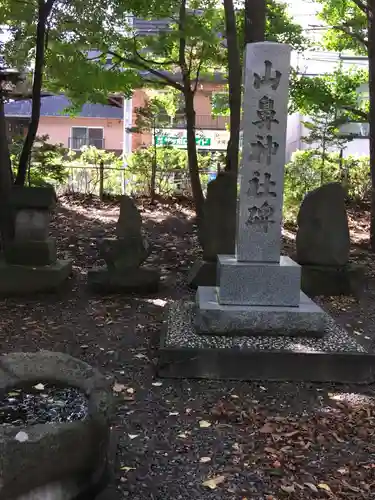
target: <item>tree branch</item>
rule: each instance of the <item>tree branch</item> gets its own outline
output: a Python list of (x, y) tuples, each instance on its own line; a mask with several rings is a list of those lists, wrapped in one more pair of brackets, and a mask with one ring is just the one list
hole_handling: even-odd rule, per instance
[(204, 51), (203, 48), (201, 54), (200, 59), (196, 73), (196, 75), (193, 90), (194, 94), (196, 92), (199, 80), (201, 68), (203, 63), (203, 55)]
[(166, 74), (162, 73), (161, 72), (150, 67), (144, 61), (125, 57), (121, 56), (115, 52), (109, 51), (108, 54), (113, 56), (117, 58), (121, 61), (128, 64), (132, 65), (145, 70), (152, 74), (158, 78), (165, 81), (167, 85), (171, 86), (179, 91), (183, 91), (183, 87)]
[(136, 37), (133, 38), (134, 44), (134, 51), (137, 57), (143, 61), (147, 64), (161, 65), (165, 66), (178, 64), (178, 62), (173, 60), (161, 61), (157, 61), (149, 59), (146, 59), (143, 55), (142, 57), (141, 53), (138, 51), (136, 43), (137, 45)]
[(354, 39), (358, 41), (366, 47), (368, 47), (368, 40), (366, 40), (363, 36), (358, 33), (354, 31), (350, 31), (350, 26), (348, 25), (339, 25), (337, 26), (333, 26), (333, 29), (335, 29), (343, 32)]
[(342, 106), (342, 110), (343, 109), (352, 113), (356, 115), (361, 118), (362, 118), (366, 121), (368, 121), (369, 117), (369, 114), (364, 111), (357, 109), (351, 106)]
[(359, 8), (361, 10), (365, 13), (368, 14), (369, 10), (368, 6), (361, 0), (352, 0)]

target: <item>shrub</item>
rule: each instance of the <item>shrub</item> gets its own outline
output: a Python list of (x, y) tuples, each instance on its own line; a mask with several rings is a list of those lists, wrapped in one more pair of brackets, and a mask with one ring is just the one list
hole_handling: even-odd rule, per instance
[[(167, 196), (172, 194), (176, 189), (176, 184), (183, 184), (188, 192), (190, 183), (189, 179), (187, 151), (170, 147), (156, 149), (157, 172), (156, 177), (156, 192), (161, 195)], [(125, 171), (127, 180), (130, 182), (132, 191), (136, 193), (142, 192), (143, 193), (150, 194), (151, 182), (152, 164), (154, 159), (155, 149), (151, 146), (147, 148), (139, 149), (131, 154)], [(198, 154), (199, 168), (204, 172), (208, 170), (210, 165), (211, 159), (209, 155), (204, 156)], [(202, 174), (202, 184), (208, 181), (208, 175)]]
[(361, 157), (355, 157), (351, 156), (341, 159), (339, 153), (330, 153), (326, 154), (323, 161), (322, 155), (313, 150), (306, 151), (298, 151), (294, 153), (291, 160), (285, 167), (284, 196), (284, 218), (287, 220), (294, 220), (304, 197), (308, 192), (328, 182), (341, 182), (347, 191), (348, 198), (357, 201), (363, 201), (367, 198), (370, 188), (370, 179), (369, 158), (365, 156)]
[[(48, 135), (44, 135), (36, 138), (31, 154), (30, 163), (27, 179), (28, 186), (44, 186), (50, 184), (57, 185), (62, 183), (66, 180), (68, 175), (65, 166), (65, 158), (68, 153), (68, 149), (61, 144), (52, 144), (48, 143)], [(16, 137), (10, 145), (10, 152), (12, 167), (15, 172), (17, 169), (20, 155), (22, 150), (24, 139), (23, 137)]]

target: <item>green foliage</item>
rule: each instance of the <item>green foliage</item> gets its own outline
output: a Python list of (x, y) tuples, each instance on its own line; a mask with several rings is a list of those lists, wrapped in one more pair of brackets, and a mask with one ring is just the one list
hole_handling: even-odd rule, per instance
[(324, 162), (320, 154), (313, 150), (306, 151), (298, 151), (294, 153), (291, 160), (285, 167), (284, 194), (284, 219), (291, 221), (295, 221), (301, 203), (305, 195), (310, 191), (318, 187), (323, 183), (334, 182), (342, 182), (347, 191), (349, 198), (356, 201), (364, 201), (369, 194), (371, 181), (370, 177), (369, 158), (365, 156), (361, 157), (351, 157), (341, 158), (339, 153), (330, 153), (325, 156)]
[(117, 156), (112, 152), (108, 152), (102, 149), (98, 149), (94, 146), (85, 146), (81, 148), (81, 153), (79, 157), (79, 162), (88, 165), (95, 167), (99, 167), (102, 162), (106, 166), (111, 166), (116, 168), (120, 168), (122, 164), (122, 159)]
[(166, 92), (148, 90), (148, 98), (146, 101), (144, 106), (135, 108), (135, 113), (136, 117), (134, 126), (128, 130), (135, 133), (152, 132), (154, 139), (158, 129), (168, 126), (172, 117), (174, 117), (178, 108), (178, 93), (172, 89)]
[[(313, 145), (314, 150), (324, 163), (329, 151), (333, 149), (339, 150), (343, 150), (348, 142), (354, 138), (341, 133), (340, 127), (348, 122), (348, 118), (345, 116), (337, 117), (335, 113), (322, 112), (313, 114), (309, 121), (304, 121), (303, 124), (309, 132), (308, 136), (301, 138), (307, 144)], [(322, 181), (323, 183), (324, 172), (322, 172)]]
[[(29, 186), (41, 186), (49, 184), (58, 185), (62, 183), (66, 180), (67, 176), (65, 161), (68, 154), (68, 149), (61, 144), (51, 144), (48, 142), (49, 136), (46, 135), (37, 137), (32, 150), (29, 171), (28, 180)], [(16, 171), (23, 144), (24, 137), (18, 137), (13, 140), (10, 146), (10, 152), (12, 167)]]
[[(187, 162), (188, 162), (187, 151), (175, 148), (156, 148), (157, 173), (156, 180), (156, 192), (162, 195), (169, 195), (174, 192), (176, 179), (186, 179), (188, 175)], [(137, 192), (137, 186), (139, 186), (140, 190), (150, 192), (151, 186), (152, 165), (154, 157), (154, 148), (151, 146), (147, 148), (139, 149), (130, 155), (126, 172), (126, 177)], [(198, 155), (199, 168), (204, 171), (209, 168), (211, 160), (210, 156)]]
[[(319, 17), (331, 28), (326, 31), (323, 37), (323, 45), (326, 49), (340, 52), (345, 51), (350, 51), (356, 54), (367, 55), (367, 49), (366, 45), (367, 37), (367, 16), (364, 10), (359, 7), (359, 3), (354, 0), (317, 0), (318, 3), (322, 4), (322, 9)], [(364, 7), (368, 3), (363, 0)]]
[(293, 73), (291, 78), (290, 95), (290, 112), (298, 111), (306, 115), (323, 112), (323, 113), (334, 114), (341, 113), (354, 120), (361, 119), (366, 120), (368, 102), (359, 102), (358, 88), (363, 84), (367, 83), (368, 79), (367, 71), (352, 69), (348, 71), (344, 71), (339, 67), (332, 73), (314, 77), (310, 77)]

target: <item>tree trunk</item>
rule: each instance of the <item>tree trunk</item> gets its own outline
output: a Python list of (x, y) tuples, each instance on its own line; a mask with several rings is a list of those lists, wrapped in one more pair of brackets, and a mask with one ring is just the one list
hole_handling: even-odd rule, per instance
[(152, 169), (151, 173), (150, 190), (151, 203), (154, 203), (155, 199), (156, 191), (156, 182), (157, 160), (157, 153), (156, 136), (156, 132), (155, 125), (154, 123), (153, 130), (153, 154)]
[(102, 202), (104, 198), (104, 162), (102, 161), (100, 161), (99, 168), (99, 198)]
[(375, 251), (375, 18), (375, 0), (369, 0), (367, 5), (369, 9), (368, 16), (368, 50), (369, 72), (369, 140), (370, 162), (371, 184), (371, 209), (370, 232), (370, 244), (372, 251)]
[(25, 139), (19, 161), (18, 169), (15, 184), (24, 186), (27, 174), (28, 163), (33, 145), (35, 140), (39, 124), (40, 116), (41, 98), (46, 42), (46, 24), (53, 5), (53, 1), (49, 1), (46, 5), (44, 0), (39, 0), (38, 19), (36, 34), (36, 47), (34, 73), (32, 92), (32, 105), (31, 118), (28, 129), (27, 135)]
[(227, 148), (226, 163), (225, 170), (237, 174), (238, 170), (239, 152), (240, 125), (241, 119), (241, 83), (242, 79), (241, 72), (240, 55), (237, 36), (236, 21), (233, 0), (224, 0), (225, 19), (228, 56), (228, 73), (229, 95), (230, 119), (230, 136)]
[(188, 164), (193, 198), (194, 202), (198, 226), (202, 223), (203, 217), (204, 198), (200, 181), (195, 134), (196, 116), (194, 106), (194, 98), (196, 87), (199, 77), (199, 72), (197, 72), (195, 85), (193, 91), (191, 77), (191, 60), (187, 65), (186, 56), (186, 6), (187, 0), (181, 0), (179, 15), (179, 30), (180, 34), (179, 45), (179, 65), (181, 72), (185, 105), (187, 137)]
[(12, 226), (11, 211), (9, 205), (13, 182), (10, 157), (6, 129), (6, 124), (3, 98), (0, 94), (0, 222), (1, 244), (2, 249), (6, 243), (6, 241), (12, 237)]
[(199, 225), (203, 218), (204, 197), (200, 180), (197, 153), (195, 133), (195, 128), (196, 116), (194, 106), (194, 94), (191, 88), (186, 87), (184, 92), (185, 102), (187, 138), (188, 165), (189, 169), (192, 192), (195, 208), (197, 219), (197, 224)]
[(264, 41), (265, 37), (266, 17), (266, 0), (245, 0), (245, 34), (244, 38), (245, 44), (257, 42)]

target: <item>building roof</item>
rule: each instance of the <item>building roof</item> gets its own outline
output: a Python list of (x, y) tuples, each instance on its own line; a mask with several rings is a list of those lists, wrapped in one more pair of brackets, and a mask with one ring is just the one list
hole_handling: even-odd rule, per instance
[[(123, 118), (123, 109), (118, 107), (108, 105), (85, 103), (78, 114), (76, 115), (81, 117), (96, 118), (121, 119)], [(41, 101), (41, 116), (71, 116), (67, 113), (63, 111), (70, 106), (71, 102), (64, 95), (53, 96), (43, 97)], [(9, 117), (15, 116), (24, 117), (31, 117), (31, 102), (30, 98), (25, 100), (19, 100), (11, 102), (5, 104), (5, 115)]]
[(139, 35), (153, 35), (157, 34), (161, 32), (169, 31), (170, 29), (171, 19), (165, 19), (145, 20), (137, 17), (133, 17), (132, 22), (132, 27), (135, 32)]

